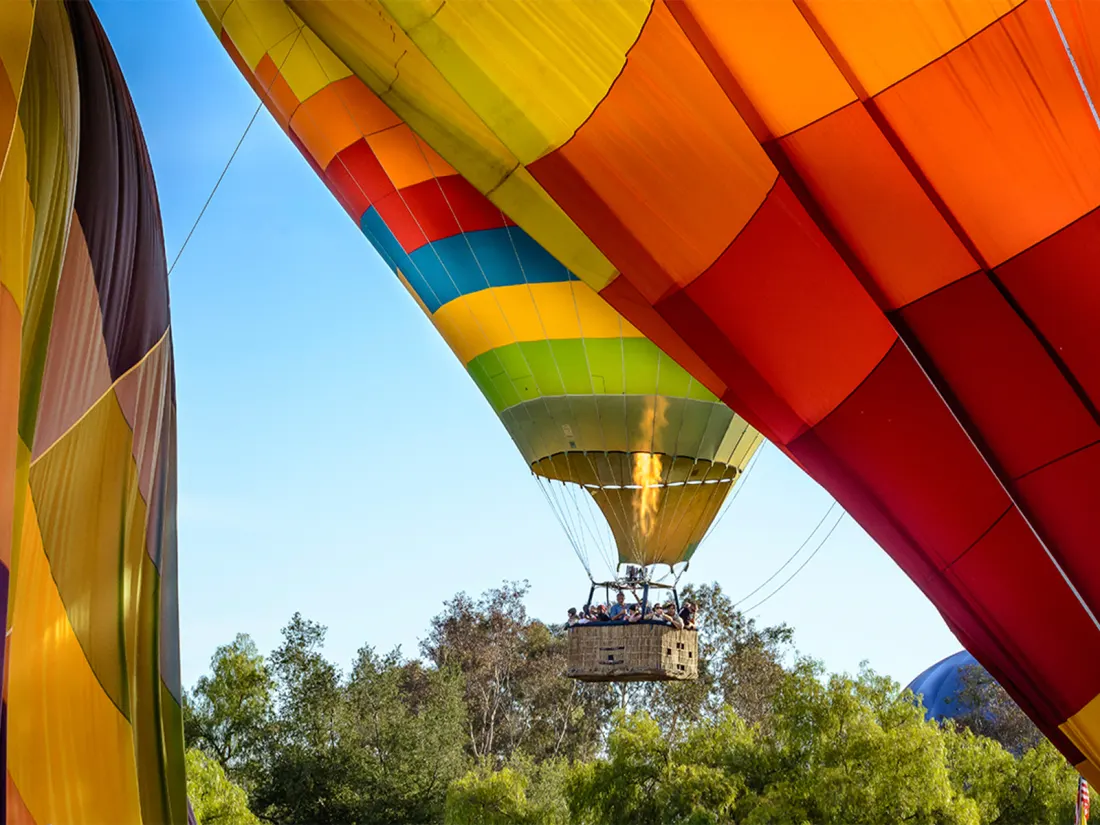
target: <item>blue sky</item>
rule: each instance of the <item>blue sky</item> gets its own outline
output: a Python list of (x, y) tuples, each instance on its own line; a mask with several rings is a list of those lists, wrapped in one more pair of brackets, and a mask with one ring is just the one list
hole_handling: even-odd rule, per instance
[[(179, 509), (182, 670), (187, 687), (205, 671), (214, 647), (245, 631), (269, 651), (294, 610), (329, 626), (328, 654), (345, 667), (362, 644), (412, 653), (445, 599), (462, 589), (475, 595), (507, 578), (531, 581), (530, 613), (551, 621), (587, 595), (587, 578), (539, 489), (499, 421), (452, 353), (265, 110), (257, 119), (172, 276), (171, 293), (179, 404)], [(94, 0), (134, 96), (155, 168), (169, 256), (173, 259), (258, 103), (191, 0)], [(761, 622), (792, 624), (799, 648), (835, 670), (855, 670), (862, 659), (904, 683), (959, 646), (929, 602), (850, 518), (846, 518), (803, 572), (755, 613)], [(794, 552), (827, 511), (831, 497), (768, 444), (739, 497), (694, 560), (686, 580), (719, 582), (734, 599), (754, 589)], [(801, 561), (797, 561), (744, 607), (773, 590)]]

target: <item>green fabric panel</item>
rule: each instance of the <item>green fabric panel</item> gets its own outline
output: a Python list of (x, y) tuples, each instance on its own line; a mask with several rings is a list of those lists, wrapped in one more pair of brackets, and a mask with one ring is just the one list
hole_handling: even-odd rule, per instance
[(517, 404), (546, 396), (581, 395), (657, 395), (713, 401), (718, 399), (646, 338), (601, 338), (597, 339), (573, 339), (514, 343), (484, 353), (467, 364), (470, 374), (497, 413)]
[(168, 803), (170, 814), (169, 822), (187, 822), (187, 791), (184, 754), (185, 750), (183, 716), (182, 709), (174, 697), (169, 686), (160, 682), (162, 735), (166, 754), (166, 768)]
[(30, 198), (35, 210), (33, 243), (26, 300), (24, 308), (20, 388), (19, 433), (25, 444), (33, 445), (53, 312), (73, 205), (75, 181), (72, 171), (76, 167), (75, 133), (78, 123), (75, 54), (64, 8), (61, 4), (45, 3), (38, 11), (19, 109), (19, 118), (24, 130)]
[(166, 762), (167, 756), (163, 737), (159, 642), (159, 596), (160, 576), (151, 558), (143, 552), (137, 606), (133, 619), (136, 623), (136, 655), (131, 667), (132, 688), (130, 693), (131, 707), (130, 718), (134, 733), (135, 754), (141, 811), (143, 822), (173, 822), (169, 812), (169, 789), (165, 779)]

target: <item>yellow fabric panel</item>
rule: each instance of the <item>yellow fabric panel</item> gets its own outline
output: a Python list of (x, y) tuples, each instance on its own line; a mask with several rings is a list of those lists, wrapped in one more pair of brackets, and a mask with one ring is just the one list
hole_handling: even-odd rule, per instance
[(67, 608), (69, 620), (103, 689), (125, 713), (130, 705), (126, 662), (133, 662), (137, 618), (139, 575), (145, 551), (146, 504), (139, 495), (138, 474), (132, 455), (133, 435), (114, 392), (107, 392), (70, 431), (33, 463), (30, 474), (44, 547), (57, 588)]
[(519, 167), (489, 195), (489, 199), (522, 228), (538, 243), (574, 274), (596, 291), (601, 290), (617, 277), (618, 271), (613, 265), (545, 191), (525, 167)]
[(650, 11), (652, 0), (601, 0), (597, 2), (546, 2), (542, 0), (512, 0), (502, 3), (440, 3), (436, 0), (381, 0), (384, 7), (497, 137), (525, 164), (530, 163), (567, 141), (601, 101), (619, 73)]
[(375, 0), (352, 3), (323, 3), (288, 0), (288, 4), (323, 41), (418, 135), (465, 178), (519, 224), (552, 255), (594, 289), (602, 289), (617, 275), (616, 269), (477, 116)]
[(273, 52), (272, 57), (277, 67), (294, 41), (293, 36), (300, 26), (295, 17), (283, 3), (270, 0), (234, 0), (221, 17), (222, 28), (231, 38), (247, 65), (254, 71), (264, 55), (279, 45), (279, 50)]
[(199, 7), (211, 28), (220, 36), (223, 28), (222, 19), (226, 11), (235, 0), (197, 0)]
[(1008, 12), (1024, 0), (892, 0), (888, 3), (872, 0), (804, 0), (811, 14), (838, 49), (868, 95), (872, 96), (951, 50)]
[(1100, 766), (1100, 696), (1097, 696), (1059, 727), (1082, 753), (1093, 765)]
[(3, 66), (11, 87), (18, 99), (18, 91), (21, 87), (33, 28), (34, 14), (34, 4), (29, 0), (5, 0), (0, 5), (0, 62)]
[(613, 534), (620, 563), (673, 565), (683, 560), (686, 553), (690, 554), (702, 539), (733, 486), (733, 482), (697, 484), (648, 489), (614, 488), (587, 489), (600, 508)]
[(533, 341), (590, 338), (642, 337), (641, 333), (623, 319), (588, 286), (578, 282), (562, 282), (518, 285), (490, 288), (460, 297), (441, 307), (432, 317), (436, 327), (464, 364), (486, 351), (520, 341)]
[(15, 122), (11, 145), (0, 178), (0, 286), (6, 287), (11, 294), (21, 313), (25, 302), (34, 231), (34, 208), (30, 199), (29, 186), (27, 179), (27, 158), (24, 133), (18, 118)]
[(13, 533), (18, 449), (18, 404), (21, 322), (21, 316), (13, 298), (5, 288), (0, 285), (0, 563), (10, 568)]
[[(299, 101), (307, 99), (332, 82), (348, 76), (352, 74), (311, 31), (305, 29), (295, 43), (293, 36), (272, 51), (271, 57)], [(286, 49), (292, 42), (293, 46), (287, 55)]]
[(27, 510), (21, 542), (22, 549), (18, 577), (13, 578), (13, 615), (10, 654), (7, 658), (9, 707), (19, 709), (8, 716), (8, 770), (25, 804), (38, 823), (141, 823), (132, 729), (106, 695), (86, 659), (59, 596), (43, 548), (32, 497), (27, 495)]
[(0, 90), (0, 165), (5, 158), (16, 120), (33, 28), (34, 8), (30, 0), (7, 0), (0, 4)]
[(367, 142), (392, 183), (399, 190), (433, 178), (454, 174), (455, 170), (434, 151), (418, 138), (405, 123), (369, 136)]
[(717, 52), (774, 136), (787, 134), (855, 100), (855, 94), (792, 0), (740, 0), (736, 2), (716, 2), (712, 0), (686, 0), (688, 8), (709, 37)]

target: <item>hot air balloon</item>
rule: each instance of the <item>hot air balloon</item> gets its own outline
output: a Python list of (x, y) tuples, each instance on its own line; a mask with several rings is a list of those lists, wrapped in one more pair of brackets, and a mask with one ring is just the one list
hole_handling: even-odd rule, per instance
[[(320, 3), (284, 0), (308, 42), (322, 43), (428, 145), (548, 252), (827, 488), (932, 600), (957, 636), (1081, 772), (1100, 782), (1100, 669), (1086, 665), (1100, 655), (1100, 570), (1093, 544), (1100, 524), (1100, 347), (1100, 281), (1091, 274), (1100, 240), (1099, 16), (1093, 4), (1072, 0), (903, 0), (886, 4), (840, 0), (621, 0), (545, 3), (390, 0)], [(202, 3), (218, 26), (246, 25), (244, 2)], [(271, 32), (257, 29), (241, 53), (261, 48)]]
[(0, 183), (0, 589), (6, 613), (0, 740), (6, 773), (5, 821), (22, 823), (187, 821), (179, 663), (175, 520), (175, 403), (165, 257), (153, 174), (133, 105), (105, 34), (87, 2), (10, 2), (0, 3), (0, 128), (4, 151)]
[(544, 492), (591, 576), (591, 554), (602, 553), (615, 573), (620, 564), (645, 570), (640, 586), (654, 585), (656, 565), (678, 573), (686, 566), (762, 438), (746, 422), (648, 339), (459, 174), (282, 5), (275, 3), (208, 8), (210, 21), (239, 70), (455, 353), (504, 425)]

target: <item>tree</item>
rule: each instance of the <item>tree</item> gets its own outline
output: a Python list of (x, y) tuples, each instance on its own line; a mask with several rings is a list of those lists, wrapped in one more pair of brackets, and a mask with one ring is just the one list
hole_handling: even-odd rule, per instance
[(200, 677), (191, 694), (184, 697), (185, 738), (189, 745), (200, 748), (215, 759), (233, 780), (248, 788), (255, 782), (272, 713), (274, 682), (262, 656), (249, 636), (239, 633), (232, 642), (217, 649), (211, 660), (211, 675)]
[(644, 711), (631, 714), (618, 710), (608, 741), (608, 759), (576, 765), (567, 787), (570, 814), (575, 822), (596, 825), (613, 822), (619, 825), (648, 825), (655, 822), (679, 825), (710, 823), (732, 823), (735, 803), (742, 784), (740, 777), (714, 766), (699, 763), (691, 750), (676, 750), (668, 744), (655, 720)]
[(355, 794), (356, 823), (432, 822), (441, 819), (448, 786), (465, 771), (464, 739), (466, 726), (462, 676), (455, 670), (426, 670), (417, 662), (402, 662), (398, 649), (381, 658), (368, 646), (360, 651), (345, 691), (346, 700), (341, 727), (341, 742), (353, 752), (352, 786)]
[(445, 604), (443, 612), (432, 619), (428, 637), (421, 645), (423, 655), (437, 668), (457, 667), (465, 679), (469, 754), (476, 760), (492, 759), (499, 766), (520, 750), (542, 759), (563, 755), (581, 759), (594, 753), (614, 699), (608, 687), (583, 685), (563, 678), (566, 663), (564, 636), (527, 616), (523, 601), (529, 585), (506, 581), (500, 588), (487, 591), (476, 601), (461, 593)]
[(193, 748), (186, 751), (185, 758), (188, 792), (198, 825), (259, 825), (259, 821), (249, 809), (245, 791), (228, 779), (219, 762), (202, 751)]
[(564, 796), (564, 783), (567, 765), (560, 761), (549, 761), (538, 765), (528, 760), (522, 760), (494, 771), (486, 768), (471, 771), (452, 784), (447, 796), (445, 825), (568, 825), (568, 810)]
[(996, 740), (1006, 749), (1018, 755), (1035, 747), (1045, 740), (1043, 735), (1009, 695), (984, 668), (978, 665), (968, 665), (960, 669), (961, 690), (953, 700), (961, 706), (963, 713), (957, 717), (959, 722), (979, 734)]
[(626, 689), (625, 704), (631, 708), (647, 710), (673, 740), (680, 737), (689, 725), (714, 717), (722, 708), (730, 707), (751, 725), (761, 721), (769, 714), (772, 697), (786, 675), (782, 659), (792, 651), (793, 631), (786, 625), (759, 628), (755, 621), (739, 612), (717, 582), (709, 585), (690, 585), (683, 590), (683, 600), (698, 604), (698, 679), (694, 681), (639, 684)]
[(341, 710), (342, 696), (339, 670), (324, 658), (322, 653), (326, 628), (295, 614), (283, 631), (284, 642), (269, 656), (276, 687), (276, 715), (265, 743), (269, 751), (266, 769), (252, 794), (253, 809), (269, 821), (279, 823), (309, 822), (324, 825), (354, 821), (355, 797), (349, 790), (354, 769), (352, 749), (341, 746), (338, 725)]

